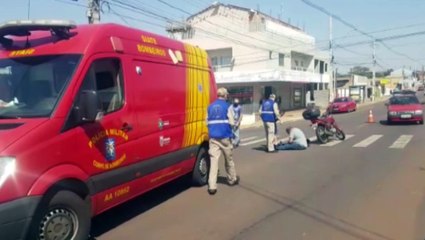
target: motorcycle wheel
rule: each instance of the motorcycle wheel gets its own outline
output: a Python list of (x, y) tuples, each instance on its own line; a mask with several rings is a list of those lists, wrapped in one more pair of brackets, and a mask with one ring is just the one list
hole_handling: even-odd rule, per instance
[(342, 141), (345, 140), (345, 134), (342, 130), (338, 129), (337, 128), (335, 135), (337, 139)]
[(328, 142), (328, 137), (326, 133), (325, 128), (324, 126), (319, 125), (318, 127), (317, 125), (316, 132), (317, 139), (320, 143), (324, 144)]

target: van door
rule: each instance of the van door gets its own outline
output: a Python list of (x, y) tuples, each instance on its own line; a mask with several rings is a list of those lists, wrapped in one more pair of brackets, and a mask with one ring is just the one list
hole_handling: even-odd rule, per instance
[[(99, 122), (78, 124), (77, 114), (71, 113), (67, 122), (68, 128), (77, 122), (77, 126), (67, 131), (68, 137), (73, 139), (74, 152), (68, 154), (84, 161), (81, 167), (92, 176), (93, 185), (91, 190), (91, 194), (96, 194), (128, 182), (136, 178), (129, 168), (125, 169), (120, 168), (135, 162), (137, 147), (131, 146), (135, 141), (137, 137), (136, 132), (133, 128), (135, 121), (131, 100), (129, 79), (127, 79), (123, 76), (122, 63), (120, 58), (112, 57), (98, 57), (92, 61), (84, 76), (82, 83), (75, 98), (74, 109), (78, 102), (82, 91), (87, 90), (93, 90), (97, 92), (98, 98), (101, 103), (102, 109), (104, 116)], [(112, 204), (127, 196), (120, 196), (120, 199), (105, 199), (100, 202), (98, 206)]]

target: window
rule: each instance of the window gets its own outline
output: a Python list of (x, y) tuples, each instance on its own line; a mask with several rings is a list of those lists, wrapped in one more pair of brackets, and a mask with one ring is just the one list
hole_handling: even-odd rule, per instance
[(279, 66), (284, 66), (284, 54), (280, 53), (279, 54)]
[(122, 74), (121, 65), (118, 59), (101, 59), (93, 62), (89, 70), (86, 75), (82, 86), (80, 92), (83, 90), (95, 90), (98, 95), (102, 105), (102, 109), (105, 114), (113, 112), (119, 109), (123, 106), (124, 101), (123, 94), (123, 79)]
[(81, 55), (46, 55), (44, 56), (35, 56), (0, 60), (0, 118), (15, 118), (46, 117), (50, 115), (59, 101), (69, 82), (73, 75), (74, 71), (78, 65)]
[(218, 65), (218, 61), (217, 57), (212, 57), (211, 60), (213, 66), (217, 66)]
[(229, 99), (239, 98), (241, 104), (248, 104), (252, 103), (253, 99), (253, 87), (251, 86), (240, 86), (238, 87), (228, 87), (229, 97)]
[(232, 62), (232, 57), (230, 56), (220, 56), (218, 57), (211, 57), (211, 62), (214, 70), (216, 71), (220, 69), (229, 70), (230, 70), (231, 67), (233, 63)]

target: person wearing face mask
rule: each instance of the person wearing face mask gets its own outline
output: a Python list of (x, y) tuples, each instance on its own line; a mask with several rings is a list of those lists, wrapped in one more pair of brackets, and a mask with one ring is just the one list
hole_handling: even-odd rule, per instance
[(236, 97), (233, 101), (233, 104), (229, 107), (229, 111), (232, 111), (234, 119), (234, 124), (232, 128), (233, 135), (232, 142), (235, 148), (239, 146), (240, 140), (240, 126), (242, 119), (242, 110), (239, 99), (237, 98)]
[(217, 100), (210, 104), (207, 111), (207, 123), (209, 134), (209, 144), (210, 166), (208, 185), (208, 193), (213, 196), (217, 191), (217, 181), (219, 165), (219, 160), (222, 153), (224, 155), (225, 163), (225, 167), (227, 175), (227, 181), (229, 186), (234, 186), (239, 184), (240, 178), (237, 176), (233, 159), (233, 146), (231, 141), (232, 135), (232, 127), (234, 124), (234, 119), (233, 114), (230, 110), (229, 104), (227, 102), (228, 92), (226, 88), (219, 88), (217, 91)]

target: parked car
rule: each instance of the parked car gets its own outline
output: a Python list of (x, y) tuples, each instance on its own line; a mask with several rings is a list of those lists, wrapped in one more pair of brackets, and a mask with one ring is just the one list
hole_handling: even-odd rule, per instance
[(333, 102), (330, 105), (328, 111), (334, 113), (343, 112), (347, 112), (356, 111), (357, 107), (357, 106), (356, 102), (352, 99), (348, 97), (338, 97), (340, 98), (335, 98)]
[(415, 122), (423, 124), (423, 108), (417, 97), (414, 95), (404, 94), (406, 95), (396, 95), (390, 98), (388, 103), (386, 103), (387, 107), (387, 123), (390, 124), (398, 122)]
[(416, 91), (405, 89), (403, 90), (396, 90), (392, 92), (392, 94), (393, 96), (398, 95), (416, 95)]
[(419, 86), (417, 90), (418, 91), (424, 91), (424, 86)]

